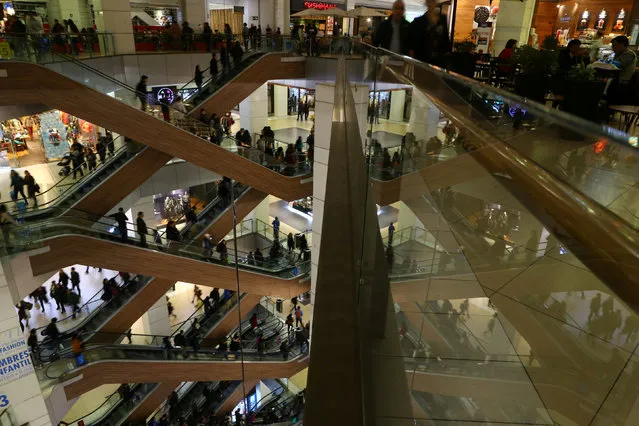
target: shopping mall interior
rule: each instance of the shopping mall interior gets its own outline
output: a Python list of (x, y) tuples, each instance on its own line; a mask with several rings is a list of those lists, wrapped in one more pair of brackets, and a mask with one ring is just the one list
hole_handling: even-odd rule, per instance
[[(457, 0), (308, 2), (299, 0), (32, 0), (0, 2), (0, 316), (0, 426), (81, 425), (376, 425), (380, 426), (509, 425), (639, 425), (639, 314), (639, 233), (638, 104), (594, 103), (606, 117), (584, 110), (589, 98), (555, 84), (533, 97), (526, 68), (495, 59), (511, 38), (549, 58), (546, 40), (553, 38), (557, 51), (575, 39), (601, 64), (597, 82), (609, 99), (619, 79), (617, 37), (626, 35), (636, 68), (639, 10), (634, 1)], [(377, 43), (376, 29), (392, 18), (399, 3), (409, 26), (434, 12), (450, 44), (452, 62), (430, 64)], [(472, 43), (471, 72), (461, 72), (468, 55)]]

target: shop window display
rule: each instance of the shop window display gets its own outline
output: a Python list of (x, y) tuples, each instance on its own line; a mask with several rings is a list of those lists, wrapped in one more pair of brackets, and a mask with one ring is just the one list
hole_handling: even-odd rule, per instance
[(37, 116), (25, 116), (25, 117), (10, 119), (0, 123), (0, 139), (1, 143), (0, 148), (5, 166), (17, 167), (44, 162), (43, 148), (38, 135), (39, 121)]
[(297, 200), (290, 202), (290, 207), (294, 210), (312, 218), (313, 214), (313, 197), (307, 197)]

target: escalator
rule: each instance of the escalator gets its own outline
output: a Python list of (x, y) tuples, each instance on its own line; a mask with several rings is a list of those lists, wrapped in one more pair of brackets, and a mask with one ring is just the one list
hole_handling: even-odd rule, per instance
[[(42, 97), (51, 106), (82, 117), (92, 122), (113, 130), (143, 144), (194, 164), (240, 181), (261, 191), (288, 200), (298, 199), (309, 194), (312, 185), (308, 171), (304, 169), (286, 170), (291, 176), (286, 176), (261, 165), (265, 161), (264, 154), (254, 149), (232, 146), (230, 151), (207, 141), (193, 133), (210, 134), (210, 128), (195, 120), (187, 118), (176, 119), (173, 125), (139, 110), (136, 91), (113, 79), (105, 77), (79, 62), (65, 62), (60, 69), (72, 75), (80, 74), (82, 84), (45, 68), (26, 63), (6, 62), (2, 66), (10, 76), (22, 75), (20, 79), (9, 78), (12, 82), (3, 81), (0, 87), (7, 96), (2, 99), (7, 104), (33, 103), (29, 98)], [(215, 93), (208, 100), (226, 111), (230, 110), (253, 91), (270, 78), (269, 69), (265, 69), (257, 64), (249, 68), (259, 71), (254, 75), (246, 69), (226, 86)], [(241, 76), (249, 74), (250, 83), (241, 82)], [(116, 99), (103, 93), (115, 92)], [(128, 119), (122, 121), (124, 111)], [(222, 93), (225, 89), (231, 93)]]
[[(48, 188), (36, 195), (37, 207), (31, 198), (25, 211), (14, 211), (20, 218), (30, 222), (59, 216), (69, 209), (73, 209), (95, 215), (101, 215), (105, 214), (152, 175), (169, 161), (171, 157), (150, 148), (139, 147), (134, 144), (125, 142), (123, 137), (118, 137), (113, 140), (114, 150), (113, 154), (109, 154), (103, 163), (99, 163), (95, 171), (89, 172), (85, 163), (79, 167), (86, 175), (77, 180), (73, 178), (73, 169)], [(8, 211), (12, 212), (16, 206), (14, 202), (5, 202)]]
[(63, 422), (70, 425), (78, 424), (82, 421), (84, 424), (93, 426), (122, 424), (136, 409), (143, 401), (159, 389), (161, 385), (154, 383), (142, 383), (140, 384), (133, 384), (129, 385), (130, 392), (136, 397), (127, 400), (123, 397), (123, 393), (118, 389), (110, 395), (106, 397), (105, 401), (95, 409), (81, 417), (71, 420)]
[[(154, 241), (154, 234), (147, 235), (148, 247), (123, 243), (121, 236), (115, 233), (113, 221), (106, 218), (67, 217), (23, 225), (17, 230), (28, 237), (15, 243), (11, 250), (30, 250), (46, 246), (48, 251), (29, 255), (29, 260), (34, 277), (73, 264), (90, 264), (105, 268), (160, 278), (195, 282), (209, 287), (236, 288), (235, 254), (232, 248), (227, 248), (227, 254), (213, 256), (210, 252), (206, 253), (199, 244), (170, 241)], [(310, 261), (298, 263), (294, 256), (289, 256), (281, 247), (276, 256), (269, 255), (263, 260), (250, 260), (247, 253), (237, 252), (239, 276), (243, 291), (263, 295), (274, 295), (290, 298), (309, 290), (309, 284), (305, 278), (310, 269)], [(132, 224), (127, 224), (129, 233), (133, 235), (134, 229)], [(98, 254), (106, 252), (111, 255), (105, 257)]]
[[(122, 282), (120, 277), (118, 284), (120, 288), (119, 293), (108, 300), (103, 299), (103, 288), (87, 300), (80, 308), (80, 312), (89, 311), (90, 313), (80, 322), (69, 328), (65, 327), (65, 322), (70, 321), (75, 322), (72, 314), (58, 320), (58, 327), (65, 330), (60, 343), (63, 349), (70, 347), (70, 338), (75, 332), (82, 330), (86, 340), (106, 342), (115, 341), (115, 336), (125, 332), (137, 319), (141, 312), (145, 312), (154, 303), (174, 284), (176, 280), (166, 280), (138, 275), (131, 278), (126, 282)], [(180, 231), (183, 237), (196, 235), (196, 237), (216, 226), (217, 221), (231, 213), (229, 207), (216, 194), (214, 190), (192, 207), (199, 209), (196, 224), (187, 223)], [(239, 197), (235, 207), (242, 205), (242, 197), (250, 190), (236, 182), (234, 189)], [(231, 224), (226, 227), (226, 232), (233, 226)], [(209, 330), (206, 335), (213, 331)], [(256, 300), (251, 297), (251, 301)]]
[(103, 384), (114, 383), (145, 383), (174, 381), (177, 373), (182, 381), (224, 381), (241, 379), (250, 380), (264, 378), (290, 377), (307, 367), (308, 356), (297, 348), (291, 348), (286, 361), (279, 349), (260, 354), (253, 350), (244, 350), (242, 361), (229, 352), (212, 349), (201, 349), (197, 352), (187, 351), (188, 358), (183, 356), (184, 351), (180, 349), (167, 350), (157, 346), (135, 345), (88, 345), (83, 355), (88, 364), (78, 366), (74, 357), (64, 357), (51, 363), (40, 371), (40, 383), (62, 383), (68, 400)]

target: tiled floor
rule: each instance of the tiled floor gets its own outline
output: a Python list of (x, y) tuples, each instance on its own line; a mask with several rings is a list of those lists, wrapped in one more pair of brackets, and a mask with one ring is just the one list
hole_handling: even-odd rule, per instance
[[(98, 308), (102, 304), (102, 299), (97, 299), (95, 303), (91, 303), (83, 307), (82, 312), (77, 315), (76, 319), (71, 319), (71, 311), (70, 307), (66, 306), (66, 315), (56, 310), (56, 302), (49, 297), (49, 304), (45, 304), (45, 310), (41, 312), (39, 304), (35, 303), (36, 302), (29, 298), (25, 299), (34, 304), (29, 322), (30, 327), (25, 329), (25, 337), (28, 337), (29, 329), (45, 327), (49, 324), (50, 320), (54, 317), (58, 318), (58, 328), (62, 331), (70, 329), (83, 321), (86, 315)], [(74, 265), (80, 276), (81, 297), (80, 302), (82, 305), (86, 303), (97, 293), (102, 289), (102, 282), (104, 278), (111, 278), (117, 275), (117, 271), (104, 270), (100, 273), (97, 268), (90, 268), (89, 273), (85, 273), (86, 267), (82, 265)], [(56, 272), (43, 284), (47, 289), (47, 294), (49, 294), (52, 279), (58, 281), (58, 273)], [(71, 267), (63, 268), (69, 276)]]

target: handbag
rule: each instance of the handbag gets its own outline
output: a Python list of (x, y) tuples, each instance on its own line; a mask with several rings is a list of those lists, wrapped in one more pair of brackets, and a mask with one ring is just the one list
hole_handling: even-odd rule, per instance
[(76, 358), (77, 366), (81, 366), (86, 364), (86, 362), (85, 358), (83, 354), (80, 354), (76, 356)]

